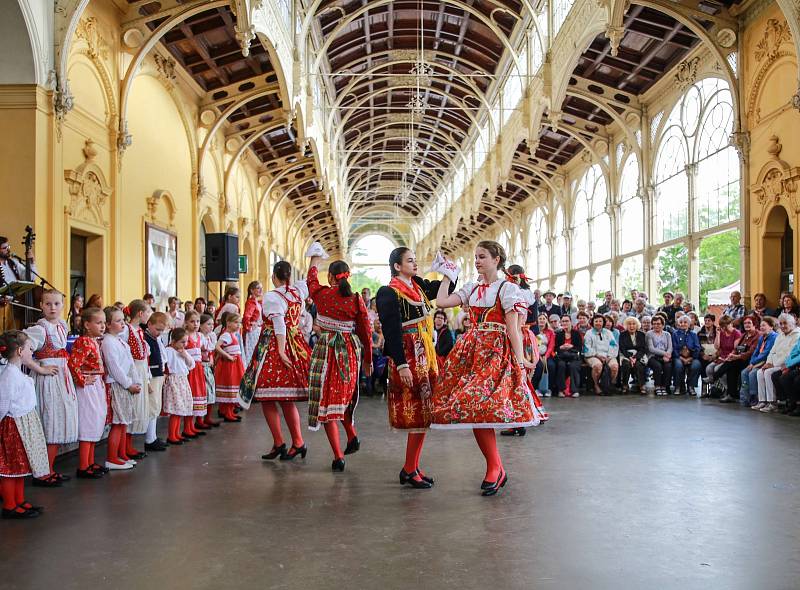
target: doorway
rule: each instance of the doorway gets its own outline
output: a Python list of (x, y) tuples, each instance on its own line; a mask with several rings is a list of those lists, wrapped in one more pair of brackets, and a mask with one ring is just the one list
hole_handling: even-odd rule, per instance
[(770, 305), (777, 306), (780, 294), (785, 291), (793, 292), (795, 280), (794, 273), (794, 252), (795, 248), (794, 231), (785, 208), (777, 204), (770, 212), (766, 220), (765, 229), (762, 240), (762, 258), (761, 262), (763, 291), (766, 295)]

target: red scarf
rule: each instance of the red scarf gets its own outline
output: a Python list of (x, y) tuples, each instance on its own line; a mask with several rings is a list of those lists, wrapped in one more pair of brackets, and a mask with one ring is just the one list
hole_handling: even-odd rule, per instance
[(411, 285), (409, 285), (398, 277), (393, 277), (388, 286), (397, 290), (410, 300), (418, 303), (423, 301), (423, 296), (419, 287), (412, 278)]

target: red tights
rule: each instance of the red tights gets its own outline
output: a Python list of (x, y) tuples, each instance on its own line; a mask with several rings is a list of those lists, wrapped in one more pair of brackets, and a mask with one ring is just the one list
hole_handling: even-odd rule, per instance
[(409, 433), (407, 439), (407, 444), (405, 462), (403, 469), (406, 473), (414, 473), (419, 470), (419, 462), (425, 438), (425, 433)]
[(324, 427), (335, 459), (340, 459), (344, 456), (341, 450), (338, 427), (337, 421), (324, 422)]
[(122, 424), (112, 424), (108, 439), (107, 461), (111, 463), (121, 464), (128, 460), (127, 454), (122, 441), (126, 441), (126, 434), (127, 426)]
[(476, 441), (481, 451), (485, 458), (487, 466), (485, 481), (496, 481), (503, 468), (496, 442), (495, 430), (487, 428), (475, 428), (473, 431)]
[(24, 503), (24, 477), (4, 477), (0, 479), (0, 490), (3, 500), (3, 509), (8, 510), (13, 510)]
[(292, 445), (297, 448), (302, 447), (304, 443), (300, 421), (299, 413), (295, 403), (291, 401), (284, 401), (278, 402), (270, 401), (266, 401), (261, 404), (263, 413), (270, 431), (272, 435), (275, 447), (279, 447), (284, 444), (281, 430), (280, 415), (278, 409), (279, 402), (292, 438)]
[(95, 464), (95, 456), (94, 458), (96, 442), (87, 441), (79, 441), (79, 469), (83, 471), (87, 470), (90, 466)]
[(348, 442), (357, 437), (357, 433), (354, 426), (352, 413), (347, 412), (342, 422), (346, 433)]
[(125, 441), (126, 439), (125, 450), (125, 455), (129, 457), (132, 456), (136, 456), (142, 453), (135, 449), (133, 445), (133, 435), (126, 432)]
[(183, 419), (183, 435), (196, 435), (198, 431), (194, 428), (193, 420), (194, 420), (192, 416), (185, 416)]
[(168, 436), (167, 441), (173, 443), (181, 441), (182, 439), (180, 431), (181, 417), (176, 415), (169, 415), (168, 428)]
[(231, 403), (219, 403), (219, 415), (224, 418), (231, 420), (236, 420), (236, 415), (234, 411), (235, 404)]

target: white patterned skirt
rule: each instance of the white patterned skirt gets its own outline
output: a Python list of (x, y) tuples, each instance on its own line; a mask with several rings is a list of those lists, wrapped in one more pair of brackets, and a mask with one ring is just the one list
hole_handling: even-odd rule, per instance
[(98, 375), (96, 380), (93, 384), (77, 388), (79, 424), (78, 435), (78, 441), (95, 442), (100, 441), (104, 433), (107, 414), (107, 402), (105, 386), (102, 375)]
[(35, 380), (38, 408), (47, 444), (67, 444), (76, 442), (78, 438), (78, 404), (74, 385), (66, 363), (66, 359), (60, 358), (46, 358), (39, 361), (43, 366), (57, 366), (59, 371), (56, 375), (50, 376), (35, 375)]
[(148, 424), (150, 418), (148, 408), (149, 389), (148, 385), (151, 376), (149, 366), (147, 360), (134, 360), (135, 373), (135, 377), (134, 381), (141, 386), (141, 393), (133, 396), (133, 420), (129, 428), (130, 434), (145, 434)]
[(50, 469), (44, 432), (38, 413), (34, 410), (24, 415), (14, 419), (21, 439), (26, 452), (33, 477), (40, 478), (46, 476), (50, 473)]
[(215, 381), (213, 364), (210, 362), (203, 362), (203, 367), (206, 381), (207, 401), (208, 406), (216, 402)]
[(258, 325), (245, 334), (244, 339), (244, 350), (243, 363), (246, 368), (249, 364), (258, 343), (261, 335), (262, 325)]
[(165, 378), (164, 376), (151, 376), (148, 388), (148, 416), (150, 420), (160, 417), (163, 401), (163, 389)]
[(127, 425), (131, 424), (134, 418), (134, 404), (133, 397), (135, 396), (115, 382), (108, 385), (111, 395), (112, 417), (112, 424), (118, 424)]
[(181, 375), (167, 375), (165, 379), (163, 391), (163, 411), (168, 414), (179, 416), (192, 416), (193, 412), (193, 401), (191, 389), (187, 376)]

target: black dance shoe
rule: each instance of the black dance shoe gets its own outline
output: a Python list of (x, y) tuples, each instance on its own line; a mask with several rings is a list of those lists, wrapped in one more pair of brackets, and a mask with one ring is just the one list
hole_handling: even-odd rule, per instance
[(194, 439), (198, 438), (198, 435), (193, 434), (181, 433), (181, 438), (184, 439), (194, 440)]
[(262, 460), (273, 460), (279, 457), (282, 458), (286, 455), (287, 450), (285, 443), (278, 447), (274, 446), (273, 447), (270, 452), (261, 456)]
[(62, 480), (57, 478), (54, 476), (49, 476), (42, 479), (37, 478), (33, 478), (32, 483), (32, 487), (43, 487), (47, 488), (62, 487)]
[(40, 516), (40, 511), (31, 509), (19, 512), (15, 509), (10, 510), (2, 509), (2, 519), (26, 519), (35, 518)]
[(504, 470), (499, 474), (497, 482), (490, 482), (488, 488), (483, 486), (488, 483), (485, 481), (481, 484), (482, 494), (481, 495), (485, 497), (492, 496), (496, 495), (501, 488), (505, 486), (508, 480), (506, 472)]
[(167, 443), (168, 445), (179, 446), (184, 444), (184, 440), (180, 439), (173, 440), (167, 439)]
[(526, 428), (522, 427), (518, 428), (513, 428), (500, 431), (501, 436), (519, 436), (521, 437), (526, 435)]
[(331, 468), (333, 472), (343, 472), (345, 469), (345, 461), (342, 457), (338, 459), (334, 459), (332, 463)]
[(90, 465), (89, 469), (90, 471), (102, 473), (104, 475), (110, 472), (110, 469), (95, 463), (91, 465)]
[(423, 481), (429, 483), (432, 487), (435, 483), (435, 482), (433, 478), (426, 475), (419, 471), (417, 471), (417, 472), (422, 480)]
[[(399, 477), (400, 485), (409, 485), (413, 488), (418, 489), (430, 489), (433, 485), (431, 482), (423, 480), (417, 471), (409, 474), (405, 470), (401, 470)], [(419, 480), (414, 478), (420, 476)]]
[(145, 443), (144, 447), (146, 451), (153, 452), (162, 452), (166, 451), (168, 447), (165, 442), (157, 438), (153, 443)]
[(352, 439), (348, 441), (344, 454), (345, 455), (353, 454), (360, 450), (360, 441), (357, 436)]
[(305, 444), (299, 447), (292, 446), (290, 450), (280, 456), (280, 461), (293, 461), (299, 454), (304, 460), (307, 454), (307, 447)]
[(85, 470), (76, 469), (76, 478), (81, 479), (99, 479), (106, 475), (102, 472), (94, 471), (90, 467)]

